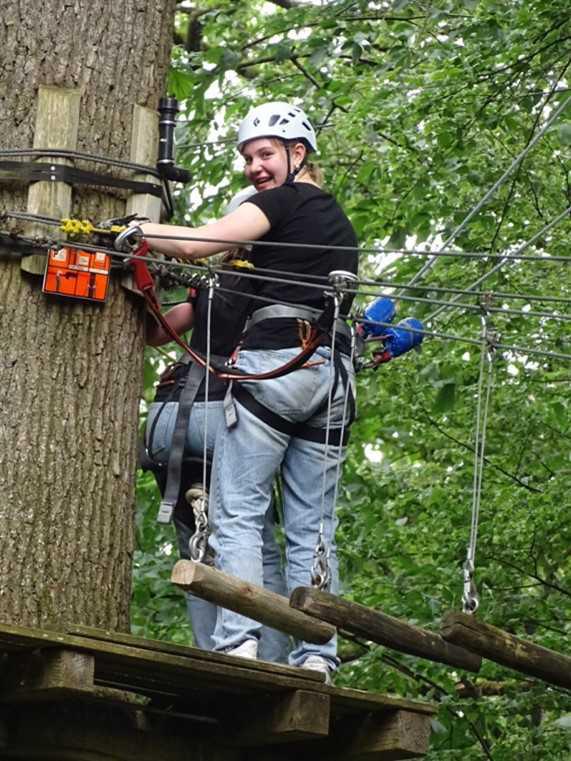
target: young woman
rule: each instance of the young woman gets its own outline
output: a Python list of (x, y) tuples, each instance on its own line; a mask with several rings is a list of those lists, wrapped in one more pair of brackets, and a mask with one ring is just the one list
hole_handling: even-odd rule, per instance
[[(208, 459), (212, 457), (217, 429), (224, 424), (223, 401), (228, 385), (214, 378), (209, 378), (208, 402), (205, 398), (205, 382), (201, 382), (191, 407), (186, 426), (181, 477), (173, 518), (181, 557), (189, 559), (189, 541), (195, 530), (195, 522), (191, 505), (184, 496), (188, 489), (197, 484), (202, 489), (202, 466), (205, 438)], [(184, 356), (164, 373), (158, 385), (154, 402), (149, 407), (145, 436), (146, 455), (152, 464), (163, 497), (181, 397), (193, 363)], [(238, 344), (249, 309), (250, 281), (240, 277), (230, 261), (218, 273), (220, 285), (226, 290), (216, 290), (213, 296), (211, 322), (212, 326), (211, 353), (221, 363), (229, 357)], [(207, 330), (208, 287), (190, 288), (188, 300), (171, 308), (165, 315), (172, 329), (180, 335), (192, 329), (190, 345), (197, 352), (207, 354)], [(275, 535), (275, 510), (272, 504), (266, 515), (263, 532), (264, 587), (281, 595), (286, 593), (281, 554)], [(217, 611), (216, 605), (187, 594), (187, 610), (192, 626), (195, 646), (212, 650)], [(260, 642), (260, 659), (286, 663), (290, 645), (289, 636), (264, 626)], [(157, 323), (150, 320), (147, 329), (147, 344), (158, 346), (170, 342), (173, 338)], [(245, 195), (241, 192), (228, 205), (236, 207)]]
[[(334, 501), (337, 469), (337, 446), (325, 446), (326, 430), (329, 424), (329, 444), (339, 440), (347, 420), (343, 420), (345, 388), (354, 383), (346, 324), (338, 320), (336, 348), (332, 356), (330, 337), (325, 337), (307, 366), (277, 379), (235, 384), (238, 421), (234, 428), (220, 428), (215, 448), (211, 503), (215, 513), (213, 542), (219, 569), (258, 584), (262, 581), (262, 531), (274, 477), (281, 468), (283, 481), (288, 590), (310, 584), (314, 551), (320, 538), (325, 538), (332, 577), (330, 589), (337, 590)], [(226, 246), (216, 240), (255, 240), (266, 245), (253, 245), (252, 260), (256, 267), (274, 270), (273, 280), (259, 281), (252, 302), (253, 312), (242, 344), (237, 367), (254, 375), (283, 366), (297, 355), (305, 341), (308, 323), (324, 309), (324, 293), (331, 271), (357, 272), (357, 241), (352, 226), (332, 196), (320, 189), (307, 155), (317, 149), (315, 133), (305, 113), (296, 106), (276, 101), (252, 109), (239, 128), (238, 147), (245, 161), (245, 176), (258, 192), (229, 215), (206, 226), (193, 229), (145, 223), (139, 227), (155, 249), (168, 254), (191, 259), (215, 254)], [(214, 638), (216, 650), (255, 658), (261, 625), (233, 612), (220, 609)], [(323, 671), (327, 676), (337, 665), (335, 640), (321, 646), (300, 642), (290, 656), (290, 664)], [(165, 240), (152, 236), (175, 235), (179, 240)], [(331, 405), (327, 402), (333, 376)], [(344, 299), (344, 309), (350, 305), (351, 297)]]

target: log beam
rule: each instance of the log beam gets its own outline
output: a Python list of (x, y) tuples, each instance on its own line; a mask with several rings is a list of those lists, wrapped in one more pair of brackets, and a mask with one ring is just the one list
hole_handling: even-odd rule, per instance
[(230, 743), (241, 746), (256, 746), (292, 742), (313, 739), (325, 738), (329, 735), (330, 713), (330, 695), (302, 690), (297, 690), (289, 693), (264, 698), (263, 703), (258, 700), (245, 702), (240, 709), (234, 702), (232, 709), (234, 716), (230, 722), (225, 723), (224, 729)]
[(507, 667), (557, 686), (571, 688), (571, 657), (564, 655), (522, 639), (489, 624), (484, 623), (467, 614), (452, 611), (444, 618), (441, 631), (443, 639), (466, 648), (473, 652)]
[(446, 641), (438, 634), (412, 625), (381, 612), (316, 589), (299, 587), (293, 591), (290, 601), (292, 607), (309, 615), (332, 624), (336, 627), (398, 651), (473, 672), (478, 672), (481, 664), (481, 658), (465, 649)]
[(245, 581), (231, 576), (200, 563), (187, 560), (179, 560), (173, 568), (171, 581), (180, 588), (206, 600), (249, 617), (266, 625), (290, 634), (296, 638), (308, 642), (324, 644), (334, 636), (335, 628), (328, 624), (316, 621), (304, 613), (291, 609), (286, 598)]

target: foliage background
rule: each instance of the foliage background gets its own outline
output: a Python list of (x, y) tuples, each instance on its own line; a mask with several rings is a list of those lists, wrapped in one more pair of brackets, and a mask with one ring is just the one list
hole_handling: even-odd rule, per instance
[[(235, 127), (254, 101), (286, 99), (301, 103), (319, 127), (320, 157), (327, 185), (348, 212), (364, 245), (398, 246), (440, 243), (510, 164), (569, 93), (571, 25), (568, 0), (442, 0), (438, 2), (325, 2), (201, 0), (179, 6), (170, 80), (170, 92), (185, 103), (177, 160), (191, 170), (194, 181), (177, 196), (177, 217), (192, 224), (215, 216), (243, 182), (233, 145)], [(339, 504), (339, 544), (346, 596), (436, 631), (445, 611), (459, 608), (471, 509), (473, 429), (477, 393), (479, 348), (470, 344), (436, 339), (425, 341), (422, 350), (359, 377), (359, 420), (354, 426)], [(529, 354), (526, 348), (570, 353), (569, 322), (527, 315), (530, 309), (570, 315), (568, 305), (548, 299), (571, 297), (567, 263), (525, 261), (505, 267), (484, 286), (495, 292), (541, 296), (543, 301), (494, 296), (494, 306), (516, 310), (492, 317), (504, 343), (522, 347), (522, 351), (499, 351), (495, 364), (476, 571), (482, 619), (561, 652), (568, 650), (571, 616), (569, 498), (570, 448), (568, 361)], [(569, 695), (485, 661), (478, 678), (374, 648), (342, 666), (335, 683), (441, 701), (428, 759), (561, 760), (569, 758), (571, 719)], [(488, 253), (481, 259), (441, 258), (413, 294), (427, 301), (399, 301), (399, 316), (427, 317), (448, 294), (435, 288), (465, 287), (493, 266), (493, 256), (528, 239), (570, 204), (571, 105), (456, 241), (461, 250)], [(172, 535), (154, 526), (157, 494), (148, 476), (140, 476), (133, 630), (138, 634), (190, 642), (182, 598), (168, 584)], [(408, 255), (395, 260), (363, 254), (362, 273), (392, 283), (406, 283), (425, 259)], [(479, 313), (448, 309), (431, 326), (436, 330), (474, 339), (479, 335)], [(529, 253), (568, 254), (570, 237), (568, 219), (538, 241)], [(146, 400), (151, 399), (156, 369), (165, 359), (153, 352), (147, 357)]]

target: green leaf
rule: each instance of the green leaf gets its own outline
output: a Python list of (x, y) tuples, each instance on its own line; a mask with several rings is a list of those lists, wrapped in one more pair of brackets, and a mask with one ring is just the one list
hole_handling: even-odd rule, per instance
[(571, 122), (565, 122), (559, 126), (559, 136), (560, 140), (563, 144), (570, 145), (571, 143)]
[(440, 413), (448, 411), (454, 407), (456, 400), (456, 382), (446, 382), (440, 389), (434, 401), (433, 408), (435, 411)]

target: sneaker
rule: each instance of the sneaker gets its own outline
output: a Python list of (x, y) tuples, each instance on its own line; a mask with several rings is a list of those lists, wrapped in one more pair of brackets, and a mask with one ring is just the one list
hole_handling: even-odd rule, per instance
[(318, 655), (311, 655), (302, 663), (301, 668), (316, 671), (325, 675), (325, 682), (327, 685), (331, 685), (332, 681), (331, 677), (332, 671), (326, 659)]
[(227, 651), (225, 654), (239, 657), (253, 660), (257, 659), (258, 644), (257, 640), (249, 638), (238, 646)]

